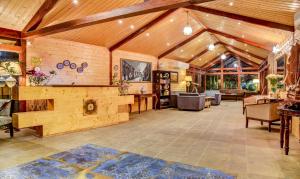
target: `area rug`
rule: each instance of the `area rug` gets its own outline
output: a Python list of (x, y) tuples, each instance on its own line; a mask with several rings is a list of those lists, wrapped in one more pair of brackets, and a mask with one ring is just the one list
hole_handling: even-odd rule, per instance
[(35, 179), (57, 179), (68, 178), (84, 179), (105, 178), (128, 179), (132, 178), (137, 179), (155, 178), (160, 179), (234, 179), (235, 177), (216, 170), (205, 168), (196, 167), (179, 163), (165, 161), (163, 160), (126, 152), (121, 152), (117, 150), (98, 146), (90, 144), (83, 146), (43, 158), (6, 170), (0, 172), (0, 179), (22, 179), (26, 178)]

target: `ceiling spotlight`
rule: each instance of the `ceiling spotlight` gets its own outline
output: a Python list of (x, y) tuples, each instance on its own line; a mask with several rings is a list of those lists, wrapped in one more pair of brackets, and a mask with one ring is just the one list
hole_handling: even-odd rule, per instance
[(134, 25), (130, 25), (130, 29), (134, 29), (135, 28)]
[(221, 57), (222, 60), (225, 60), (227, 56), (224, 54), (222, 54)]
[(238, 22), (238, 25), (241, 25), (241, 22)]
[(118, 20), (118, 24), (121, 24), (119, 25), (123, 24), (123, 20)]
[(233, 6), (234, 4), (234, 2), (230, 2), (229, 5), (229, 6)]
[(187, 15), (187, 22), (183, 30), (183, 34), (186, 36), (188, 36), (192, 35), (193, 31), (193, 30), (189, 22), (189, 13), (190, 12), (186, 11)]
[(165, 44), (168, 46), (170, 46), (170, 43)]
[(238, 66), (238, 64), (234, 63), (234, 68), (237, 68)]
[(32, 44), (32, 42), (30, 41), (28, 41), (26, 42), (27, 46), (31, 46)]
[(243, 33), (242, 38), (245, 38), (245, 35)]
[(146, 36), (149, 37), (150, 35), (150, 33), (146, 33)]
[(182, 53), (185, 51), (182, 49), (179, 51)]
[(171, 20), (170, 18), (170, 22), (174, 22), (174, 21), (173, 17)]
[(214, 44), (210, 44), (208, 47), (209, 51), (213, 51), (215, 49), (215, 45)]
[(78, 5), (79, 4), (79, 0), (72, 0), (72, 2), (74, 5)]

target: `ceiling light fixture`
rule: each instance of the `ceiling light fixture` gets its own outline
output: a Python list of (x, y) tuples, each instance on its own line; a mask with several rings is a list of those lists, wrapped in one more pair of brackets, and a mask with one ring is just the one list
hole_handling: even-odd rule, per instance
[(208, 47), (209, 51), (213, 51), (215, 49), (215, 45), (214, 44), (210, 44)]
[(170, 46), (170, 43), (165, 44), (168, 46)]
[(123, 24), (123, 20), (118, 20), (118, 24), (121, 24), (119, 25)]
[(150, 33), (146, 33), (146, 36), (149, 37), (150, 35)]
[(230, 2), (229, 5), (229, 6), (233, 6), (234, 4), (234, 2)]
[(130, 25), (130, 28), (133, 29), (135, 28), (134, 25)]
[(183, 30), (183, 34), (186, 36), (188, 36), (192, 35), (193, 31), (193, 30), (189, 22), (189, 13), (190, 12), (186, 11), (187, 15), (187, 22)]
[(224, 54), (222, 54), (221, 57), (222, 60), (225, 60), (227, 56)]
[(72, 2), (74, 5), (78, 5), (79, 4), (79, 0), (72, 0)]

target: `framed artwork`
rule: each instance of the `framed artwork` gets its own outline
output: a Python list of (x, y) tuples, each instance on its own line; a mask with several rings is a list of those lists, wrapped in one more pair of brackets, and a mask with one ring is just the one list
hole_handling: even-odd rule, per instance
[(122, 75), (121, 79), (124, 80), (125, 80), (131, 83), (136, 83), (140, 82), (147, 83), (151, 83), (152, 71), (152, 63), (148, 62), (140, 61), (129, 60), (125, 59), (121, 59), (121, 75)]
[(169, 73), (171, 74), (170, 80), (171, 78), (171, 83), (178, 83), (178, 72), (173, 72)]

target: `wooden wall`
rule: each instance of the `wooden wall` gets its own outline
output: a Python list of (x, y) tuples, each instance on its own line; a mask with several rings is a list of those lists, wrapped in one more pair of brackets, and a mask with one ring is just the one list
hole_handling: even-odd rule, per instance
[[(109, 52), (106, 48), (92, 45), (85, 44), (63, 40), (48, 38), (38, 38), (31, 41), (32, 45), (27, 45), (27, 65), (26, 69), (28, 70), (32, 69), (31, 61), (32, 57), (37, 57), (42, 59), (42, 62), (40, 66), (43, 72), (48, 72), (52, 70), (56, 70), (57, 74), (48, 84), (70, 84), (74, 83), (78, 85), (109, 85)], [(84, 62), (87, 62), (89, 66), (83, 73), (79, 73), (75, 70), (71, 70), (68, 66), (63, 69), (59, 71), (56, 67), (57, 63), (63, 62), (65, 60), (69, 60), (79, 66)]]

